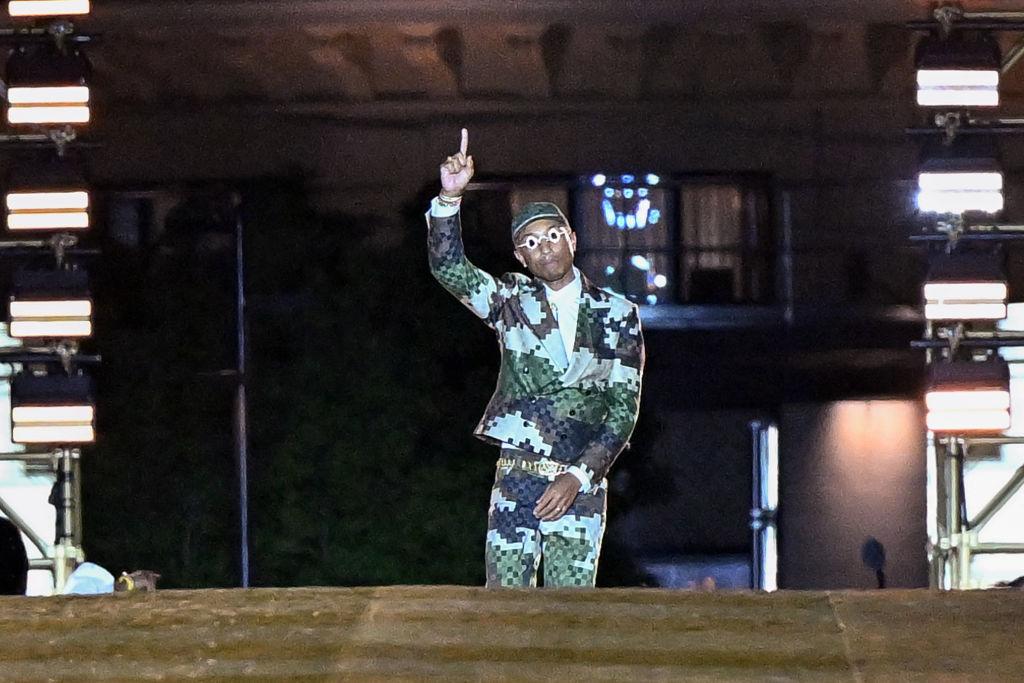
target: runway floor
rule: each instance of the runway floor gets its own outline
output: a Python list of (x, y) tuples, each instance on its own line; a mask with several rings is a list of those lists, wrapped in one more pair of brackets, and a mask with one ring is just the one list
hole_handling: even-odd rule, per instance
[(0, 598), (0, 681), (186, 680), (262, 679), (269, 681), (373, 680), (736, 681), (1024, 681), (1024, 591), (941, 593), (922, 590), (863, 592), (704, 593), (646, 589), (495, 591), (464, 587), (323, 588), (174, 591), (89, 597)]

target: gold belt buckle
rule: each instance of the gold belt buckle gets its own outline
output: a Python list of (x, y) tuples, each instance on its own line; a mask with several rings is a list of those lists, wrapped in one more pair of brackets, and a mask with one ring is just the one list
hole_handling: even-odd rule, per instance
[(504, 456), (499, 458), (497, 464), (499, 468), (503, 468), (518, 469), (528, 473), (532, 473), (547, 477), (553, 477), (564, 472), (568, 469), (566, 465), (559, 463), (548, 461), (539, 461), (528, 460), (518, 457), (514, 458)]

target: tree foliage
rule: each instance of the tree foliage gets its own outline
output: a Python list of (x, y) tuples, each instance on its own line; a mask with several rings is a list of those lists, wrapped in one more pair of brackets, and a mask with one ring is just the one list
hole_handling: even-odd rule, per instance
[[(427, 271), (422, 216), (410, 211), (398, 246), (381, 249), (382, 221), (368, 217), (320, 217), (307, 207), (299, 184), (276, 183), (255, 186), (247, 196), (247, 277), (250, 347), (249, 398), (252, 577), (256, 585), (332, 585), (482, 582), (482, 545), (494, 453), (469, 435), (493, 385), (496, 358), (489, 332), (441, 291)], [(193, 203), (157, 246), (147, 250), (125, 250), (105, 256), (95, 298), (100, 306), (99, 343), (104, 357), (100, 385), (101, 441), (84, 466), (86, 547), (92, 559), (115, 571), (144, 567), (162, 571), (167, 586), (237, 585), (238, 492), (232, 441), (233, 379), (218, 372), (234, 365), (234, 268), (229, 221), (217, 220), (217, 208)]]

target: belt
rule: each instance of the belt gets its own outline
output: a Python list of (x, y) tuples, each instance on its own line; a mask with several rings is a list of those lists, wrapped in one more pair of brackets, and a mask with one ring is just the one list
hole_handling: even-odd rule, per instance
[(501, 456), (497, 462), (497, 467), (515, 469), (529, 473), (551, 478), (568, 471), (569, 465), (545, 459), (537, 460), (533, 460), (515, 456)]

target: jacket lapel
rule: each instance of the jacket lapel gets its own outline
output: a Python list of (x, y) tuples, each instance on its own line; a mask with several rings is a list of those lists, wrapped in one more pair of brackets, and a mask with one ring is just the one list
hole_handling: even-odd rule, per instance
[(524, 288), (524, 295), (520, 297), (526, 324), (539, 340), (548, 357), (556, 367), (561, 368), (560, 358), (562, 357), (561, 340), (557, 323), (554, 315), (546, 296), (543, 284), (533, 278)]
[(581, 273), (582, 281), (582, 291), (578, 314), (575, 347), (569, 355), (569, 365), (560, 380), (565, 386), (577, 382), (589, 365), (595, 358), (594, 348), (604, 333), (603, 322), (606, 316), (606, 312), (611, 306), (610, 297), (603, 291), (594, 285)]

